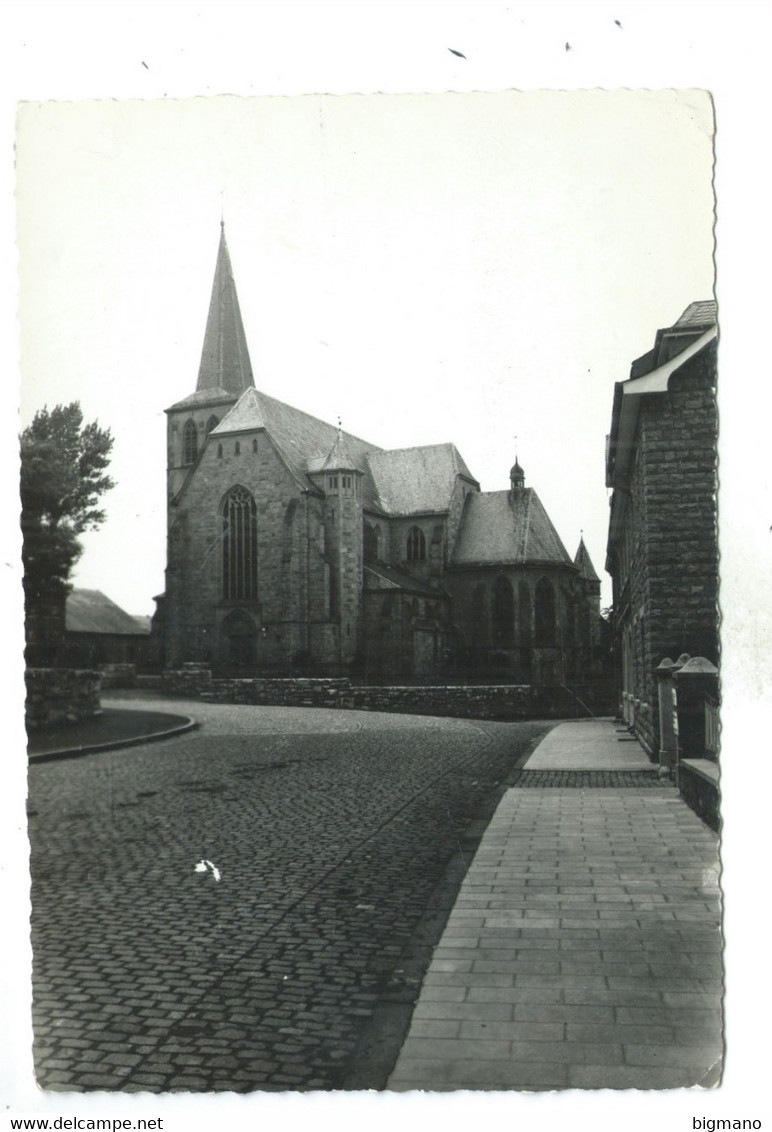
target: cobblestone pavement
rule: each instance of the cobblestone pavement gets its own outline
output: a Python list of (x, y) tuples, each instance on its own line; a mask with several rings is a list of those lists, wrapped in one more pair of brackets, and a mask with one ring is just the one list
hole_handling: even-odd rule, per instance
[(169, 710), (196, 715), (203, 728), (163, 743), (31, 766), (29, 780), (36, 1075), (42, 1088), (58, 1090), (200, 1091), (347, 1087), (352, 1063), (382, 1000), (392, 992), (415, 998), (421, 973), (404, 966), (414, 931), (432, 904), (434, 890), (470, 823), (490, 814), (521, 756), (546, 725), (487, 723), (308, 709), (249, 708), (169, 702)]

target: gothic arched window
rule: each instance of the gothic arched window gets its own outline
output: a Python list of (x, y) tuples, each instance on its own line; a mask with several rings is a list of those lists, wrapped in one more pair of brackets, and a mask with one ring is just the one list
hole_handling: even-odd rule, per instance
[(523, 646), (530, 645), (532, 637), (532, 609), (531, 592), (528, 584), (524, 581), (520, 581), (518, 586), (519, 624), (519, 644)]
[(537, 583), (535, 594), (535, 629), (537, 644), (550, 645), (555, 643), (556, 631), (556, 611), (555, 592), (552, 584), (548, 578), (544, 577)]
[(192, 418), (186, 421), (183, 432), (183, 463), (187, 465), (194, 463), (197, 457), (198, 447), (198, 436), (196, 424)]
[(380, 538), (381, 534), (380, 527), (365, 523), (364, 528), (364, 543), (363, 548), (364, 560), (367, 562), (373, 562), (378, 560), (380, 556)]
[(244, 487), (236, 486), (230, 490), (224, 500), (222, 513), (223, 527), (222, 553), (223, 569), (223, 595), (226, 600), (255, 600), (257, 596), (257, 529), (255, 500)]
[(407, 561), (425, 561), (426, 557), (426, 540), (423, 532), (418, 526), (414, 526), (409, 529), (407, 536), (406, 551)]
[(486, 588), (484, 584), (477, 584), (473, 590), (471, 603), (472, 621), (471, 632), (472, 638), (476, 643), (481, 644), (485, 642), (486, 636)]
[(219, 422), (218, 417), (214, 415), (211, 415), (206, 424), (206, 435), (208, 436), (212, 429), (216, 427)]
[(514, 599), (512, 587), (507, 578), (499, 576), (494, 583), (493, 592), (493, 627), (494, 643), (499, 646), (512, 646), (514, 638)]

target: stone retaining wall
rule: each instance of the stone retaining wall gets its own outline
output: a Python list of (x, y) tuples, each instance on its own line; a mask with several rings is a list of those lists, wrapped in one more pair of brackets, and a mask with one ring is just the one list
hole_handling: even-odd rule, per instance
[(346, 678), (218, 678), (203, 666), (187, 665), (182, 669), (163, 673), (161, 689), (167, 695), (210, 699), (220, 702), (272, 705), (329, 707), (485, 719), (578, 718), (614, 714), (613, 690), (605, 684), (586, 685), (570, 691), (566, 688), (523, 685), (445, 685), (361, 686)]
[(75, 723), (98, 716), (100, 712), (100, 675), (97, 671), (57, 668), (28, 668), (25, 674), (27, 694), (25, 709), (26, 726), (29, 732), (45, 726), (70, 722)]

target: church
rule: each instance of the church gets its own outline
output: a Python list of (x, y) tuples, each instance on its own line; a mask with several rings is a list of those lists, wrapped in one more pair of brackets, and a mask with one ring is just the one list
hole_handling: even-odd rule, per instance
[(156, 600), (167, 669), (192, 661), (232, 674), (352, 674), (367, 679), (495, 678), (519, 683), (560, 684), (593, 671), (600, 627), (600, 582), (582, 540), (572, 560), (517, 459), (500, 491), (484, 492), (452, 442), (388, 451), (264, 394), (255, 386), (223, 224), (196, 390), (167, 409), (167, 561), (165, 594)]

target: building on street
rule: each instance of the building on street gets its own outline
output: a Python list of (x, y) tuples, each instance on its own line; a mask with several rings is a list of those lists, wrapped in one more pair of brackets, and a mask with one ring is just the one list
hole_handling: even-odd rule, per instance
[(666, 657), (673, 661), (685, 654), (719, 664), (718, 606), (717, 481), (717, 408), (716, 404), (717, 318), (715, 301), (692, 302), (673, 326), (658, 331), (652, 350), (633, 362), (628, 380), (616, 383), (606, 462), (607, 486), (612, 489), (606, 568), (613, 579), (614, 621), (618, 651), (618, 688), (621, 713), (652, 756), (659, 748), (657, 668)]
[(553, 684), (588, 675), (596, 661), (600, 614), (599, 581), (583, 542), (572, 559), (517, 460), (501, 491), (484, 492), (452, 442), (388, 451), (266, 395), (256, 389), (223, 226), (196, 390), (168, 408), (168, 550), (165, 594), (160, 597), (156, 624), (163, 631), (166, 666), (198, 661), (220, 670), (249, 674), (269, 671), (356, 672), (377, 678), (396, 675), (423, 678), (450, 671)]

